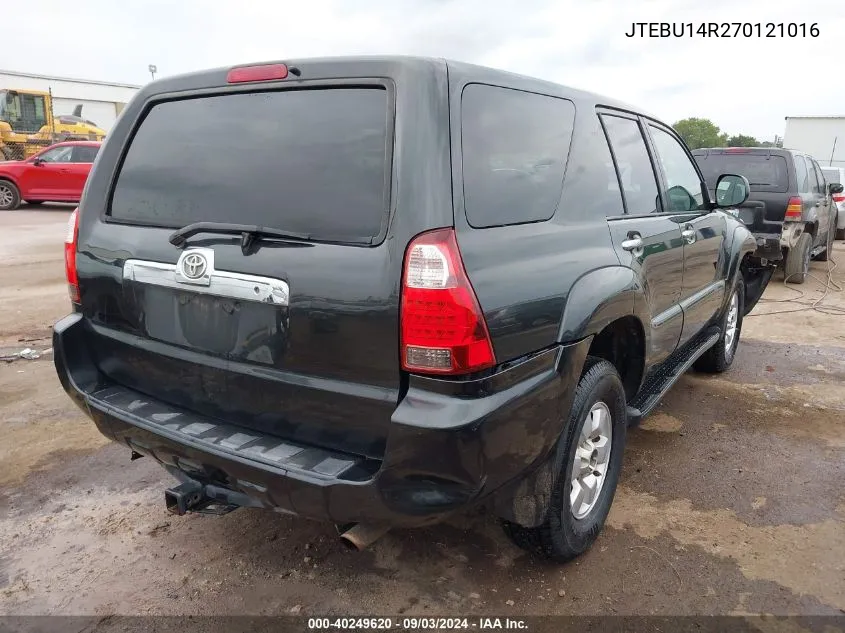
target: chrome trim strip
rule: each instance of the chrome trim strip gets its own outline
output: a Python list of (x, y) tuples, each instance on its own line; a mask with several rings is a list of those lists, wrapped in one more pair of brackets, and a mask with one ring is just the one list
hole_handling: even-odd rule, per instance
[(681, 305), (682, 309), (687, 310), (696, 304), (702, 301), (713, 293), (724, 289), (726, 285), (724, 280), (718, 280), (701, 289), (692, 295), (681, 301)]
[(652, 318), (651, 323), (653, 328), (659, 328), (671, 320), (681, 315), (682, 311), (680, 304), (676, 303)]
[[(123, 269), (123, 279), (140, 283), (240, 300), (284, 306), (289, 305), (289, 287), (286, 282), (278, 279), (217, 270), (214, 269), (213, 251), (209, 249), (190, 249), (183, 252), (176, 265), (151, 261), (132, 259), (125, 261)], [(186, 256), (200, 251), (207, 261), (206, 273), (199, 279), (190, 279), (181, 274), (181, 263)]]

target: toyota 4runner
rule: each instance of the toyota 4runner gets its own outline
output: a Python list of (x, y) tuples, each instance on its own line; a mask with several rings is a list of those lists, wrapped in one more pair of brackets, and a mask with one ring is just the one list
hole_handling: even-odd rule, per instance
[(79, 208), (71, 217), (66, 244), (67, 279), (74, 311), (54, 327), (55, 364), (64, 389), (107, 436), (130, 449), (132, 457), (149, 456), (162, 464), (180, 483), (164, 493), (171, 512), (224, 512), (245, 505), (333, 521), (360, 547), (393, 526), (426, 526), (479, 501), (492, 508), (516, 543), (556, 560), (568, 560), (589, 548), (604, 524), (617, 485), (627, 429), (647, 414), (688, 367), (723, 372), (734, 360), (744, 317), (759, 298), (772, 272), (753, 257), (756, 242), (740, 221), (720, 209), (743, 204), (749, 184), (742, 176), (724, 175), (713, 202), (689, 151), (670, 127), (621, 103), (550, 83), (461, 63), (411, 58), (351, 58), (307, 60), (214, 70), (156, 81), (142, 89), (127, 107), (102, 147)]

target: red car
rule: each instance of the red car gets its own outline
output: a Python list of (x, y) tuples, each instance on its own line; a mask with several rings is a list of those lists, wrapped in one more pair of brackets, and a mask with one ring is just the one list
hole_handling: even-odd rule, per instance
[(18, 207), (22, 201), (32, 204), (44, 202), (79, 202), (90, 170), (101, 144), (93, 141), (70, 141), (53, 145), (23, 161), (0, 161), (0, 211), (12, 210)]

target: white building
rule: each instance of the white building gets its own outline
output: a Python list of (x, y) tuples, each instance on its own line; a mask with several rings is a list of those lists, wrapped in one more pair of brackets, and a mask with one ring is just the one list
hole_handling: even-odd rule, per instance
[(801, 116), (797, 117), (786, 117), (786, 126), (782, 147), (805, 152), (813, 156), (821, 166), (836, 166), (845, 167), (845, 116)]
[(54, 115), (71, 115), (77, 105), (82, 105), (82, 116), (108, 132), (125, 105), (140, 87), (136, 85), (104, 82), (89, 80), (47, 76), (14, 71), (0, 70), (0, 89), (34, 90), (47, 92), (52, 91)]

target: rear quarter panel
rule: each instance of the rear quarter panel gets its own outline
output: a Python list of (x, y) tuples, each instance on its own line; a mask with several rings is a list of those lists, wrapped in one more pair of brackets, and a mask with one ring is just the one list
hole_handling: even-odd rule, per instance
[[(633, 301), (629, 294), (620, 299), (616, 293), (626, 292), (633, 273), (621, 266), (613, 247), (606, 219), (606, 209), (601, 207), (596, 192), (607, 188), (606, 165), (593, 155), (597, 143), (606, 143), (595, 112), (595, 105), (576, 91), (504, 74), (489, 77), (449, 64), (453, 191), (456, 230), (463, 261), (487, 321), (497, 360), (503, 362), (549, 347), (557, 342), (577, 340), (599, 330), (602, 323), (631, 313)], [(575, 122), (561, 198), (554, 216), (546, 221), (477, 229), (470, 226), (465, 212), (462, 169), (461, 126), (461, 98), (464, 87), (471, 83), (484, 83), (567, 99), (575, 104)], [(577, 302), (568, 303), (576, 288), (580, 288)], [(585, 276), (596, 269), (602, 272), (588, 280)], [(622, 213), (621, 200), (615, 213)]]

